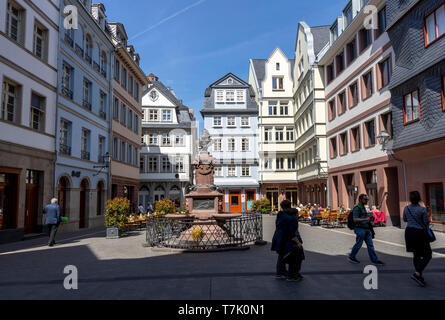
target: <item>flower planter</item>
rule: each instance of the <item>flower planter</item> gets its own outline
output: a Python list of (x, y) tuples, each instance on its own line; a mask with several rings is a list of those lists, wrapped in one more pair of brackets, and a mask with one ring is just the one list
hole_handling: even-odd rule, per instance
[(120, 237), (119, 228), (115, 227), (107, 227), (106, 232), (106, 238), (109, 239), (119, 239)]

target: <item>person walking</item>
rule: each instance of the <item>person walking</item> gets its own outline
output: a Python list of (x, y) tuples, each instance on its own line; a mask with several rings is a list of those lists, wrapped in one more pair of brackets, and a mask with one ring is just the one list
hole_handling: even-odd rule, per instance
[(44, 208), (45, 220), (45, 225), (47, 225), (48, 234), (49, 238), (48, 246), (50, 247), (54, 246), (55, 242), (55, 237), (59, 226), (61, 222), (62, 221), (61, 216), (60, 208), (58, 204), (58, 199), (54, 198), (51, 200), (51, 204), (49, 204)]
[(138, 209), (139, 210), (139, 214), (145, 214), (144, 207), (142, 204), (139, 204)]
[(403, 213), (403, 219), (407, 224), (405, 235), (406, 246), (407, 252), (413, 252), (413, 262), (415, 269), (415, 273), (410, 277), (423, 288), (426, 284), (425, 280), (423, 277), (423, 273), (432, 258), (432, 251), (430, 243), (434, 240), (428, 233), (430, 229), (430, 220), (426, 208), (420, 206), (421, 198), (419, 191), (414, 191), (410, 193), (410, 205), (406, 206)]
[[(302, 242), (298, 232), (298, 223), (297, 218), (293, 216), (298, 215), (298, 211), (291, 208), (291, 202), (285, 199), (280, 205), (282, 209), (278, 214), (276, 221), (276, 230), (273, 237), (271, 250), (277, 252), (278, 256), (276, 270), (276, 278), (281, 279), (287, 279), (289, 281), (300, 281), (302, 278), (299, 272), (301, 267), (301, 263), (298, 259), (297, 251), (295, 247), (301, 246), (302, 250)], [(287, 271), (286, 269), (286, 264), (290, 265)]]
[(352, 213), (353, 215), (355, 226), (354, 231), (356, 235), (356, 243), (353, 248), (348, 258), (349, 262), (357, 264), (360, 263), (356, 258), (357, 254), (365, 241), (368, 249), (368, 253), (371, 260), (375, 265), (384, 265), (384, 263), (378, 259), (377, 255), (376, 255), (373, 243), (373, 230), (371, 224), (371, 218), (367, 211), (365, 207), (369, 200), (368, 196), (365, 194), (359, 195), (359, 204), (354, 208)]

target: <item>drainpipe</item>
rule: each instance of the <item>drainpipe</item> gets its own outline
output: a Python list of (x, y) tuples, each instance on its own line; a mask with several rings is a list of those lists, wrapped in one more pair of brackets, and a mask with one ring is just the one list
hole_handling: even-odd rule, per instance
[(54, 197), (57, 197), (57, 177), (56, 172), (58, 157), (57, 145), (58, 139), (57, 140), (58, 135), (58, 131), (59, 101), (59, 94), (61, 86), (61, 81), (59, 81), (59, 72), (61, 72), (60, 67), (61, 69), (60, 61), (61, 61), (60, 57), (61, 53), (61, 28), (63, 25), (62, 21), (61, 16), (63, 12), (63, 1), (61, 0), (59, 2), (60, 13), (59, 20), (60, 27), (59, 25), (59, 30), (57, 48), (57, 70), (56, 102), (56, 106), (55, 121), (54, 119), (55, 125), (55, 139), (54, 143), (55, 149), (55, 156), (53, 162), (53, 193)]
[(113, 150), (112, 152), (113, 140), (113, 133), (112, 129), (113, 125), (113, 116), (112, 111), (114, 106), (113, 103), (114, 103), (113, 99), (114, 93), (113, 82), (114, 77), (112, 65), (113, 61), (114, 61), (115, 55), (118, 49), (113, 46), (112, 55), (110, 59), (109, 81), (109, 88), (110, 92), (109, 97), (109, 137), (108, 152), (110, 156), (110, 160), (107, 175), (108, 175), (107, 184), (107, 200), (111, 200), (111, 194), (112, 164)]

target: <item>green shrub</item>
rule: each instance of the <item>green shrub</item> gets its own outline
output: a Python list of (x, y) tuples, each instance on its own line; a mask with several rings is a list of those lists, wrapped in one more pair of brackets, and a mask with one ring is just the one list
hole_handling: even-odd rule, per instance
[(269, 200), (267, 199), (260, 199), (262, 200), (257, 200), (253, 202), (252, 209), (255, 212), (259, 212), (265, 214), (272, 212), (271, 211), (271, 204)]
[(105, 220), (105, 227), (116, 227), (120, 230), (124, 229), (127, 218), (130, 213), (130, 201), (125, 198), (115, 198), (115, 199), (107, 201), (106, 205)]
[(155, 203), (155, 215), (158, 216), (163, 216), (169, 214), (173, 214), (177, 212), (177, 208), (174, 202), (168, 199), (165, 198)]

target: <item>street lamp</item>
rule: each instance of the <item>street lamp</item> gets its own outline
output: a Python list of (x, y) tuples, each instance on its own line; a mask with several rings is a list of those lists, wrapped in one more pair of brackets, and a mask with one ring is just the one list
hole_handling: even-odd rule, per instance
[(94, 168), (96, 168), (101, 169), (93, 176), (96, 176), (100, 174), (104, 169), (109, 168), (110, 168), (111, 160), (111, 156), (108, 152), (103, 156), (102, 157), (103, 165), (94, 166)]
[(382, 131), (377, 137), (377, 138), (379, 142), (382, 146), (382, 151), (386, 151), (386, 146), (388, 142), (391, 137), (386, 131)]

